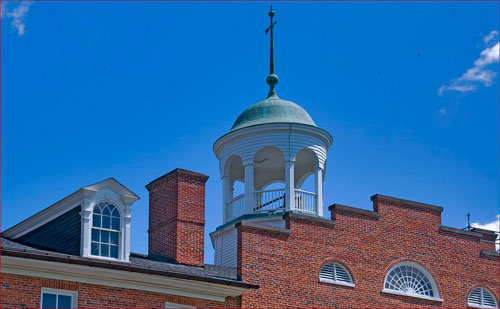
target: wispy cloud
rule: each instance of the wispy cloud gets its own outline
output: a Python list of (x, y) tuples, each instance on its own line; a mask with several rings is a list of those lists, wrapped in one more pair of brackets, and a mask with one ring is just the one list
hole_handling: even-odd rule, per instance
[(484, 38), (484, 42), (487, 44), (492, 41), (497, 40), (498, 40), (498, 35), (499, 35), (498, 31), (495, 31), (495, 30), (491, 32), (486, 36)]
[(480, 57), (474, 61), (474, 66), (466, 71), (462, 76), (440, 87), (437, 93), (441, 96), (446, 91), (455, 91), (464, 93), (476, 90), (481, 84), (487, 87), (491, 85), (494, 79), (499, 73), (493, 71), (489, 66), (492, 64), (499, 62), (499, 52), (498, 31), (493, 31), (484, 38), (485, 43), (490, 44), (490, 47), (485, 48), (480, 54)]
[[(477, 222), (471, 223), (472, 228), (473, 227), (485, 229), (494, 231), (499, 232), (499, 225), (500, 215), (497, 215), (495, 220), (491, 222), (483, 224)], [(499, 248), (498, 245), (499, 244), (496, 244), (496, 248), (497, 252)]]
[(10, 8), (10, 3), (7, 1), (2, 1), (0, 11), (1, 9), (1, 18), (11, 19), (11, 26), (18, 34), (20, 36), (24, 35), (25, 31), (25, 25), (24, 21), (32, 2), (24, 1), (20, 2), (16, 7)]

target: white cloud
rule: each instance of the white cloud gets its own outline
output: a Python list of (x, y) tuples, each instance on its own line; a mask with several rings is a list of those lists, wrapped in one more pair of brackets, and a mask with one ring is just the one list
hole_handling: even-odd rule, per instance
[(440, 114), (443, 115), (447, 114), (445, 113), (447, 112), (445, 107), (444, 107), (438, 110), (439, 115)]
[(19, 3), (19, 5), (11, 9), (7, 6), (7, 1), (2, 1), (1, 6), (1, 18), (11, 19), (11, 27), (16, 30), (19, 36), (24, 35), (25, 31), (25, 25), (24, 20), (32, 3), (28, 1), (23, 1)]
[(466, 71), (462, 76), (440, 87), (437, 93), (441, 96), (446, 91), (455, 91), (464, 93), (474, 91), (482, 84), (487, 87), (492, 85), (494, 78), (499, 74), (487, 66), (499, 62), (499, 51), (498, 32), (493, 31), (483, 40), (486, 42), (496, 41), (496, 44), (485, 49), (480, 53), (480, 57), (474, 61), (474, 66)]
[[(494, 231), (499, 232), (499, 225), (500, 215), (497, 214), (496, 216), (496, 220), (493, 221), (488, 223), (483, 224), (476, 222), (471, 223), (471, 226), (477, 228), (485, 229)], [(495, 244), (497, 252), (499, 249), (498, 244)]]
[(498, 33), (499, 35), (498, 31), (492, 30), (494, 31), (491, 31), (488, 35), (484, 37), (484, 41), (487, 45), (490, 41), (498, 40)]

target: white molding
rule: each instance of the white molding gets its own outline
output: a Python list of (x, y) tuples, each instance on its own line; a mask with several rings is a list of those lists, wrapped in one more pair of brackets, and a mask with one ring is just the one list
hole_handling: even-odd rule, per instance
[(40, 308), (42, 308), (42, 295), (43, 293), (47, 293), (63, 295), (68, 295), (72, 297), (71, 309), (72, 308), (77, 308), (78, 306), (78, 291), (68, 290), (57, 289), (42, 287), (40, 297)]
[(400, 291), (392, 290), (383, 288), (381, 291), (383, 293), (398, 295), (411, 297), (416, 298), (440, 302), (444, 302), (444, 300), (440, 298), (436, 297), (431, 297), (423, 295), (417, 294), (410, 294)]
[(249, 289), (245, 288), (213, 283), (147, 274), (96, 267), (45, 261), (6, 256), (2, 256), (1, 271), (3, 273), (22, 275), (45, 278), (101, 285), (169, 294), (224, 302), (226, 297), (236, 297), (241, 295)]

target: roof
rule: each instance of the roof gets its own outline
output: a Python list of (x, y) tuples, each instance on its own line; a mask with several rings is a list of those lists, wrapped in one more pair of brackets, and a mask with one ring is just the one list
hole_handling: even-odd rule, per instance
[(29, 246), (1, 236), (1, 254), (26, 258), (46, 260), (57, 262), (77, 264), (135, 272), (186, 279), (250, 288), (256, 288), (257, 286), (243, 282), (238, 278), (236, 268), (206, 264), (202, 267), (183, 265), (172, 262), (161, 261), (157, 258), (142, 254), (135, 253), (131, 253), (129, 263), (118, 261), (106, 261), (55, 252)]
[(271, 123), (298, 123), (312, 126), (316, 126), (310, 115), (300, 106), (293, 102), (280, 99), (276, 94), (275, 94), (268, 97), (268, 98), (249, 107), (239, 115), (232, 127), (231, 131), (255, 125)]

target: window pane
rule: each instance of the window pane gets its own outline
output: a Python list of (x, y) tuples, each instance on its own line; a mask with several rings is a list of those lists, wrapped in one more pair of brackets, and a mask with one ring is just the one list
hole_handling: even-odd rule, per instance
[(110, 227), (110, 217), (106, 216), (103, 215), (102, 222), (102, 228), (104, 228), (109, 229)]
[(93, 227), (100, 227), (101, 225), (101, 216), (99, 215), (94, 214), (93, 217)]
[(119, 230), (120, 228), (120, 222), (119, 218), (112, 218), (112, 229), (115, 230)]
[(95, 206), (93, 212), (97, 214), (101, 214), (101, 210), (100, 206), (96, 205), (98, 206)]
[(109, 255), (109, 248), (107, 244), (101, 244), (101, 249), (100, 256), (108, 257)]
[(118, 258), (118, 246), (112, 246), (114, 245), (110, 246), (110, 257), (117, 258)]
[(55, 308), (56, 306), (56, 294), (44, 293), (42, 293), (42, 308)]
[(58, 304), (57, 308), (71, 308), (72, 297), (67, 295), (58, 295)]
[(112, 214), (113, 217), (119, 217), (120, 216), (118, 210), (115, 208), (114, 207)]
[(92, 230), (92, 235), (91, 240), (97, 242), (99, 242), (99, 230), (93, 229)]
[(111, 214), (110, 209), (109, 211), (109, 207), (105, 207), (103, 211), (103, 215), (110, 216)]
[(109, 231), (101, 231), (101, 243), (109, 243)]
[(118, 245), (118, 235), (120, 234), (113, 232), (111, 232), (110, 235), (110, 243), (116, 245)]
[(95, 255), (98, 256), (99, 254), (99, 244), (97, 243), (92, 242), (91, 245), (91, 255)]

